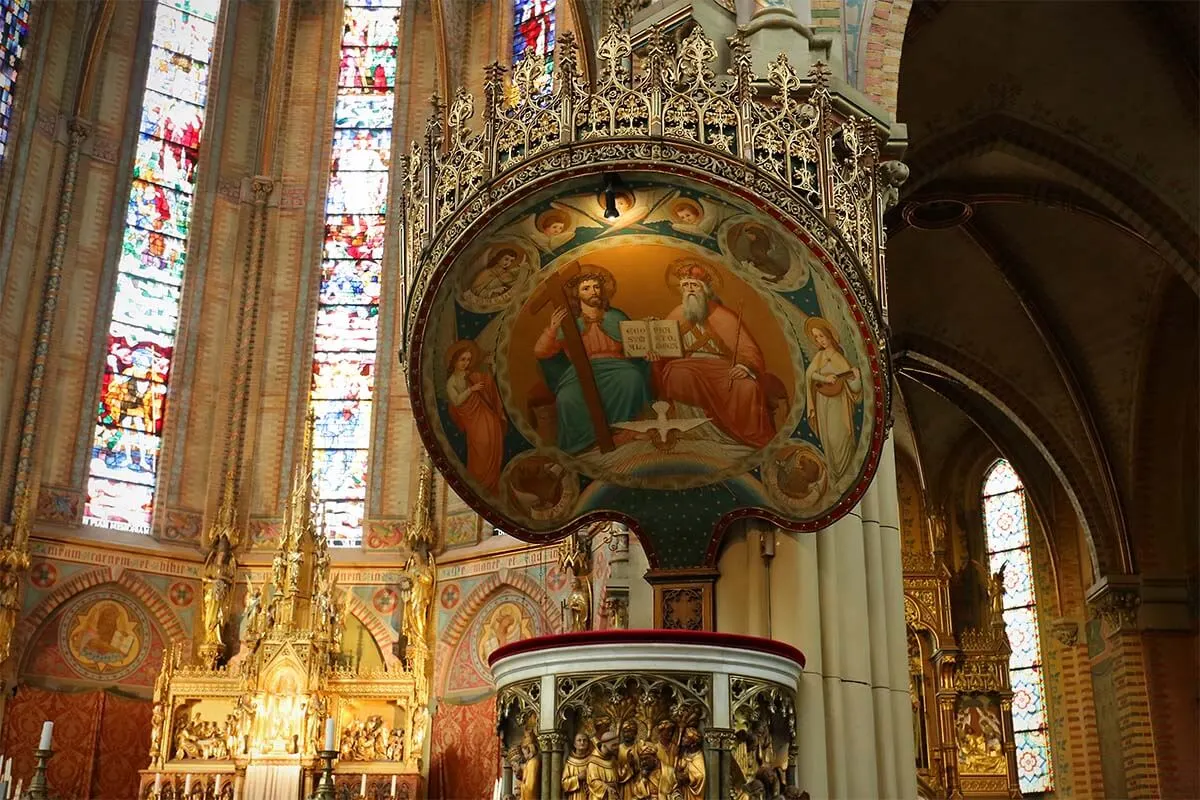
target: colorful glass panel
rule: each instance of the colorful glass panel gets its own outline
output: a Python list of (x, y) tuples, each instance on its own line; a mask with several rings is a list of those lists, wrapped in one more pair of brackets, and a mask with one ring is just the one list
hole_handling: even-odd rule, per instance
[(1053, 766), (1048, 744), (1048, 731), (1040, 641), (1029, 539), (1028, 516), (1023, 485), (1009, 462), (1000, 459), (989, 471), (984, 482), (982, 498), (990, 570), (994, 573), (1003, 567), (1005, 592), (1003, 614), (1010, 646), (1010, 679), (1014, 695), (1012, 709), (1020, 789), (1025, 793), (1053, 790)]
[(1048, 733), (1044, 730), (1015, 732), (1015, 739), (1019, 786), (1022, 794), (1027, 794), (1051, 791), (1053, 784), (1052, 760), (1048, 741)]
[(14, 96), (17, 80), (23, 65), (23, 59), (28, 32), (29, 17), (31, 4), (30, 0), (1, 0), (0, 9), (3, 14), (2, 27), (0, 27), (0, 164), (6, 158), (11, 127)]
[(325, 233), (316, 325), (310, 401), (316, 420), (313, 463), (319, 508), (332, 546), (353, 546), (361, 544), (371, 423), (371, 403), (377, 346), (383, 251), (386, 233), (399, 23), (399, 0), (346, 0), (343, 12), (343, 26), (335, 102), (331, 166), (325, 204)]
[(1036, 667), (1030, 669), (1014, 670), (1010, 673), (1013, 696), (1012, 708), (1014, 729), (1019, 730), (1036, 729), (1045, 725), (1043, 689), (1043, 680), (1040, 668)]
[(1004, 568), (1005, 607), (1033, 606), (1034, 602), (1034, 593), (1032, 581), (1032, 571), (1027, 547), (1011, 550), (992, 552), (989, 557), (990, 569), (993, 574)]
[(85, 523), (143, 533), (150, 533), (158, 464), (184, 274), (211, 59), (220, 0), (160, 0), (155, 11), (155, 23), (128, 201), (93, 442)]
[(549, 89), (553, 66), (553, 53), (556, 37), (556, 0), (514, 0), (512, 62), (515, 66), (529, 51), (539, 54), (545, 58), (545, 74), (539, 79), (538, 86), (543, 89)]

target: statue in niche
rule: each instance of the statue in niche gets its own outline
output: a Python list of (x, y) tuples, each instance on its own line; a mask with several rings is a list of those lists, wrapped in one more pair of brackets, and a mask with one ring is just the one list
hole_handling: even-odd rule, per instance
[(405, 612), (405, 632), (410, 643), (417, 642), (424, 644), (427, 640), (427, 630), (429, 610), (433, 594), (435, 578), (435, 568), (433, 556), (424, 552), (419, 548), (414, 550), (405, 567), (405, 571), (409, 582)]
[(589, 800), (587, 776), (588, 765), (592, 754), (592, 742), (585, 733), (580, 732), (575, 735), (571, 753), (565, 761), (562, 772), (561, 783), (563, 794), (563, 800)]
[(628, 800), (659, 800), (660, 796), (659, 787), (659, 764), (657, 754), (657, 749), (654, 745), (647, 742), (640, 745), (637, 752), (636, 764), (638, 770), (630, 784), (628, 796)]
[(204, 637), (205, 644), (216, 645), (223, 645), (221, 631), (225, 623), (227, 600), (233, 581), (235, 566), (233, 562), (232, 547), (225, 533), (221, 532), (214, 541), (204, 565), (204, 588), (203, 615), (205, 632)]
[(539, 800), (541, 796), (540, 771), (540, 755), (537, 743), (532, 731), (527, 729), (520, 744), (514, 748), (511, 761), (513, 768), (517, 800)]
[(618, 735), (615, 731), (606, 730), (600, 737), (596, 747), (589, 758), (586, 767), (587, 794), (588, 800), (622, 800), (616, 762)]
[(567, 609), (569, 614), (568, 629), (572, 632), (579, 632), (588, 630), (590, 626), (590, 607), (589, 586), (585, 578), (577, 577), (573, 581), (572, 590), (566, 602)]
[(998, 571), (991, 575), (988, 585), (988, 593), (990, 602), (991, 616), (990, 621), (992, 625), (1004, 625), (1004, 620), (1003, 616), (1004, 608), (1005, 580), (1005, 572), (1008, 565), (1006, 561)]
[(705, 795), (706, 771), (701, 743), (701, 736), (697, 728), (689, 727), (684, 731), (679, 744), (680, 752), (676, 769), (678, 783), (682, 800), (703, 800)]

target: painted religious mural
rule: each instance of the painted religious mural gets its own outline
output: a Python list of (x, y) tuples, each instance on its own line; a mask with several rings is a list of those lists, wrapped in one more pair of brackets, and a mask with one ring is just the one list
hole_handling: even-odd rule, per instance
[(680, 181), (671, 182), (629, 180), (609, 202), (603, 192), (578, 191), (531, 199), (504, 216), (460, 255), (438, 289), (422, 337), (420, 402), (457, 491), (511, 532), (552, 533), (585, 515), (618, 509), (677, 551), (655, 553), (661, 564), (694, 562), (717, 525), (748, 508), (795, 528), (816, 528), (848, 509), (845, 500), (862, 480), (870, 460), (879, 392), (877, 356), (859, 311), (823, 254), (741, 200)]

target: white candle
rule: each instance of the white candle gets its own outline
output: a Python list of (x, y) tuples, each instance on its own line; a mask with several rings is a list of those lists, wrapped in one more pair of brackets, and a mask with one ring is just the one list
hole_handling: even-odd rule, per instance
[(324, 748), (327, 752), (335, 749), (335, 719), (331, 716), (326, 718), (325, 727), (325, 735)]
[(38, 750), (48, 750), (51, 748), (52, 734), (54, 723), (51, 721), (44, 721), (42, 729)]
[(23, 779), (17, 781), (15, 792), (15, 797), (20, 798), (22, 790), (23, 783)]
[(12, 765), (12, 758), (10, 757), (4, 760), (3, 775), (3, 780), (7, 783), (11, 783)]
[(190, 795), (191, 791), (193, 778), (191, 773), (185, 775), (184, 795)]
[(219, 773), (215, 775), (214, 784), (214, 798), (219, 794), (221, 787), (222, 775)]
[(360, 796), (365, 797), (367, 788), (367, 776), (364, 772), (361, 777), (360, 788)]
[(391, 789), (390, 794), (393, 799), (396, 797), (397, 783), (397, 776), (393, 774), (391, 782)]
[(161, 773), (155, 773), (154, 788), (155, 793), (161, 792), (162, 782), (163, 777)]

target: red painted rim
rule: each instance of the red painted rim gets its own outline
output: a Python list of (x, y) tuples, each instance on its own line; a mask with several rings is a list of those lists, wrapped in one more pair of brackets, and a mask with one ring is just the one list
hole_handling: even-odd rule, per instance
[(509, 643), (498, 648), (488, 658), (489, 666), (494, 666), (497, 661), (515, 655), (532, 652), (578, 646), (632, 644), (672, 644), (722, 647), (766, 653), (782, 657), (794, 662), (802, 668), (806, 665), (806, 658), (800, 650), (784, 642), (746, 635), (701, 631), (653, 629), (633, 629), (629, 630), (601, 630), (541, 636)]

